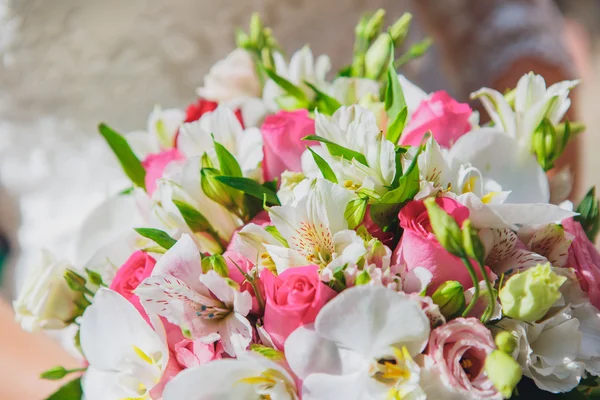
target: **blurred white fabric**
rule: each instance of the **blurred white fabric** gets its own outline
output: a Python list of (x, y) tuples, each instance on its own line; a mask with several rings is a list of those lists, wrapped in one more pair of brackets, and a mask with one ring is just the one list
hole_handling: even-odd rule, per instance
[[(397, 18), (406, 8), (406, 1), (380, 0), (362, 0), (323, 2), (319, 0), (101, 0), (0, 0), (0, 186), (5, 191), (0, 198), (0, 228), (8, 232), (20, 251), (13, 253), (12, 262), (4, 278), (5, 295), (12, 298), (41, 247), (71, 259), (75, 257), (74, 236), (78, 226), (91, 209), (109, 195), (128, 186), (112, 154), (96, 132), (97, 122), (104, 121), (121, 131), (144, 128), (148, 114), (157, 103), (165, 107), (183, 107), (195, 98), (195, 89), (210, 66), (234, 48), (234, 27), (247, 26), (252, 11), (260, 12), (289, 52), (310, 42), (315, 54), (329, 53), (337, 68), (351, 59), (353, 27), (363, 12), (381, 7), (387, 9), (390, 20)], [(5, 206), (7, 197), (12, 199), (11, 206)], [(16, 230), (16, 219), (20, 219), (20, 229)]]

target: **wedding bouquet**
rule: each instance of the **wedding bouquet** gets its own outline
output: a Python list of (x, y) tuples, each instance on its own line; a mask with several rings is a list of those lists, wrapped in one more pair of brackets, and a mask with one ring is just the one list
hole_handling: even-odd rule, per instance
[(98, 127), (134, 186), (110, 198), (83, 224), (79, 246), (92, 255), (84, 265), (72, 265), (46, 253), (15, 303), (18, 318), (27, 330), (71, 328), (85, 364), (77, 371), (56, 367), (42, 374), (45, 379), (61, 379), (71, 373), (85, 371), (51, 399), (274, 399), (397, 399), (588, 398), (600, 374), (600, 256), (592, 242), (599, 228), (598, 205), (593, 189), (576, 208), (566, 200), (571, 182), (568, 169), (547, 174), (581, 125), (563, 120), (570, 105), (569, 92), (578, 81), (566, 81), (547, 87), (542, 77), (529, 72), (506, 94), (484, 88), (471, 95), (480, 100), (492, 121), (480, 125), (478, 113), (443, 92), (425, 93), (396, 72), (396, 68), (423, 53), (430, 42), (417, 43), (397, 58), (394, 49), (403, 46), (411, 16), (407, 14), (383, 31), (383, 10), (359, 21), (352, 63), (328, 80), (329, 60), (325, 55), (315, 59), (307, 46), (286, 61), (269, 29), (254, 15), (248, 32), (237, 32), (237, 49), (212, 67), (198, 93), (200, 98), (185, 111), (156, 108), (149, 117), (147, 130), (122, 135), (103, 123)]

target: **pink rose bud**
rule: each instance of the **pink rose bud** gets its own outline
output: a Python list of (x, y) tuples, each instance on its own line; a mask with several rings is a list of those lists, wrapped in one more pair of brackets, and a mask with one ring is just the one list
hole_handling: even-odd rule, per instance
[(138, 297), (133, 292), (143, 280), (150, 276), (156, 263), (155, 259), (146, 253), (141, 251), (135, 251), (129, 258), (118, 270), (115, 277), (110, 285), (110, 289), (115, 291), (120, 294), (130, 302), (140, 311), (143, 316), (147, 316), (141, 305)]

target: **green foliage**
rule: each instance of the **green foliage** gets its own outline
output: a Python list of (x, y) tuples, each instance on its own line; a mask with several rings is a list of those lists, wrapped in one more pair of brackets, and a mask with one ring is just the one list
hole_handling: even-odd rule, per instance
[(595, 187), (592, 187), (578, 206), (576, 211), (580, 214), (574, 218), (579, 222), (580, 222), (590, 241), (595, 242), (598, 233), (600, 229), (599, 201), (596, 197), (595, 191)]
[(153, 241), (163, 248), (167, 250), (171, 248), (177, 241), (165, 232), (161, 230), (157, 229), (149, 228), (134, 228), (135, 231), (142, 236), (149, 239)]
[(131, 181), (137, 186), (145, 189), (145, 177), (146, 173), (140, 161), (135, 154), (124, 137), (105, 124), (101, 123), (98, 128), (100, 133), (105, 139), (120, 163), (124, 171)]

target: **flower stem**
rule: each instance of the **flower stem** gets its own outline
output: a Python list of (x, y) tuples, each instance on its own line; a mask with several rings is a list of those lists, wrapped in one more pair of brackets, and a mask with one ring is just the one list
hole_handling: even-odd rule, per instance
[(488, 275), (484, 265), (478, 260), (477, 262), (484, 278), (485, 283), (489, 298), (489, 303), (483, 316), (482, 317), (482, 322), (485, 323), (494, 315), (495, 309), (496, 297)]
[(468, 316), (468, 315), (475, 305), (479, 297), (480, 293), (479, 282), (477, 276), (473, 267), (470, 261), (466, 255), (461, 255), (461, 260), (465, 265), (474, 285), (474, 292), (472, 298), (470, 302), (461, 315), (464, 317)]

